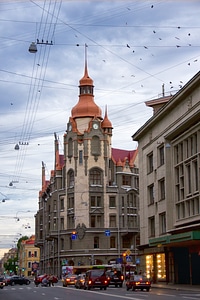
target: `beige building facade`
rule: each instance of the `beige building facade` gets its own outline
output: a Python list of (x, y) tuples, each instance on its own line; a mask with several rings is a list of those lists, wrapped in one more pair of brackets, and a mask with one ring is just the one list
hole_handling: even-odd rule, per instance
[(79, 83), (79, 100), (71, 110), (71, 115), (67, 123), (67, 127), (64, 137), (64, 154), (59, 154), (59, 141), (55, 133), (55, 167), (51, 174), (50, 179), (46, 181), (45, 162), (42, 166), (42, 188), (39, 194), (39, 204), (36, 216), (36, 246), (41, 249), (40, 272), (53, 273), (61, 276), (67, 266), (77, 266), (98, 265), (114, 263), (122, 264), (122, 254), (128, 249), (129, 263), (135, 263), (137, 252), (139, 225), (138, 209), (139, 205), (138, 186), (137, 149), (132, 151), (116, 149), (112, 148), (112, 140), (113, 128), (106, 109), (103, 117), (101, 109), (94, 101), (94, 89), (93, 80), (89, 77), (86, 58), (84, 74)]
[(140, 213), (140, 248), (141, 260), (148, 276), (153, 278), (153, 282), (163, 281), (176, 283), (193, 284), (200, 284), (199, 270), (200, 268), (200, 73), (197, 73), (179, 92), (167, 99), (163, 97), (159, 99), (148, 101), (147, 106), (158, 107), (161, 102), (165, 104), (158, 110), (154, 109), (154, 115), (132, 136), (134, 141), (138, 141), (139, 169)]

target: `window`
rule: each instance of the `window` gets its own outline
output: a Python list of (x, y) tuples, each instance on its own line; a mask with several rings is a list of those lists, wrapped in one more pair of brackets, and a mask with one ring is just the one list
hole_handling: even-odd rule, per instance
[(28, 262), (28, 268), (30, 269), (32, 266), (32, 262)]
[(160, 146), (162, 147), (159, 147), (158, 151), (159, 149), (159, 166), (163, 165), (164, 163), (164, 146)]
[(57, 209), (57, 204), (56, 200), (54, 200), (53, 205), (53, 210), (56, 211)]
[(37, 251), (34, 251), (34, 257), (37, 257)]
[(60, 210), (64, 210), (64, 199), (62, 199), (64, 198), (60, 199)]
[(110, 196), (109, 199), (109, 207), (112, 208), (116, 207), (116, 200), (115, 196)]
[(101, 207), (102, 206), (101, 203), (101, 196), (92, 196), (90, 197), (91, 203), (91, 207)]
[(101, 173), (100, 171), (96, 169), (92, 169), (90, 172), (90, 185), (101, 185), (102, 181), (101, 183)]
[(64, 238), (61, 238), (61, 250), (64, 250)]
[(64, 230), (64, 218), (61, 218), (60, 221), (60, 230)]
[(31, 251), (28, 251), (28, 257), (31, 257)]
[(154, 217), (150, 217), (149, 220), (149, 237), (154, 237), (155, 235), (155, 218)]
[(90, 227), (97, 228), (103, 227), (102, 226), (101, 222), (102, 224), (102, 219), (101, 215), (91, 215), (90, 222), (90, 224), (91, 222)]
[(147, 173), (149, 173), (153, 172), (153, 152), (151, 153), (147, 156)]
[(110, 239), (110, 248), (116, 248), (116, 240), (114, 236), (111, 236)]
[(131, 176), (123, 175), (122, 178), (122, 185), (126, 185), (131, 186)]
[(191, 167), (189, 163), (187, 166), (186, 164), (186, 169), (187, 183), (187, 194), (190, 194), (192, 192), (191, 187)]
[(154, 204), (154, 184), (153, 184), (149, 186), (148, 187), (148, 195), (149, 205)]
[(99, 248), (99, 237), (94, 237), (94, 249)]
[(74, 185), (74, 171), (72, 170), (70, 170), (68, 174), (69, 183), (68, 186), (73, 187)]
[(81, 149), (79, 152), (79, 164), (82, 165), (83, 163), (83, 151)]
[(100, 155), (101, 153), (100, 140), (98, 136), (94, 136), (92, 137), (91, 146), (91, 154), (97, 156), (95, 155)]
[(73, 141), (71, 137), (68, 141), (68, 157), (72, 157), (73, 155)]
[(109, 227), (116, 227), (116, 215), (110, 215), (109, 218)]
[(166, 213), (161, 213), (159, 217), (160, 225), (160, 234), (162, 234), (166, 233)]
[(159, 200), (164, 200), (165, 198), (165, 179), (164, 178), (158, 181), (159, 191)]

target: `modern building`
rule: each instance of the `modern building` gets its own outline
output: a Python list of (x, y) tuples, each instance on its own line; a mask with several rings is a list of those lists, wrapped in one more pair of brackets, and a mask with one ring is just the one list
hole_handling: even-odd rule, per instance
[(200, 266), (200, 73), (198, 73), (173, 96), (167, 98), (163, 97), (159, 99), (148, 101), (147, 105), (154, 108), (154, 115), (132, 136), (134, 141), (138, 141), (140, 206), (140, 254), (148, 275), (156, 282), (162, 280), (169, 282), (184, 284), (200, 284), (200, 278), (199, 274)]
[(71, 115), (67, 123), (67, 129), (64, 135), (64, 153), (60, 155), (58, 138), (55, 132), (55, 166), (48, 181), (46, 180), (45, 163), (42, 164), (42, 188), (39, 194), (39, 206), (35, 217), (36, 223), (36, 238), (35, 245), (41, 249), (40, 266), (40, 271), (60, 275), (66, 266), (118, 263), (122, 263), (122, 253), (127, 252), (127, 263), (134, 263), (137, 251), (139, 228), (138, 205), (139, 207), (138, 186), (137, 149), (132, 151), (112, 148), (112, 140), (113, 128), (108, 116), (107, 107), (103, 118), (101, 108), (94, 102), (94, 89), (93, 80), (88, 76), (87, 57), (86, 55), (84, 75), (80, 81), (79, 90), (79, 100), (71, 110)]

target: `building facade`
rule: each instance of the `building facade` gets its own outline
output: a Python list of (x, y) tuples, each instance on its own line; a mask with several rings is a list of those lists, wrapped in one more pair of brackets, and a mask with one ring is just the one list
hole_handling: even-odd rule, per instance
[(40, 255), (40, 249), (36, 247), (35, 246), (35, 237), (34, 235), (29, 238), (21, 241), (20, 246), (18, 252), (18, 267), (17, 274), (26, 276), (30, 276), (38, 272), (39, 267)]
[(159, 110), (154, 110), (155, 114), (133, 135), (133, 140), (138, 141), (139, 145), (138, 149), (139, 153), (140, 211), (140, 250), (141, 258), (145, 266), (147, 275), (153, 278), (154, 282), (162, 280), (169, 282), (184, 284), (200, 284), (199, 270), (200, 268), (200, 99), (200, 73), (197, 73), (182, 89), (173, 96), (167, 99), (160, 99), (149, 101), (146, 105), (154, 107), (158, 107), (162, 102), (165, 103)]
[(64, 138), (64, 154), (59, 154), (59, 142), (55, 133), (55, 166), (51, 173), (50, 179), (46, 180), (44, 162), (42, 166), (42, 188), (39, 194), (39, 206), (36, 216), (36, 240), (35, 244), (41, 250), (40, 265), (40, 272), (53, 273), (60, 276), (67, 265), (95, 265), (122, 262), (122, 253), (128, 249), (130, 254), (129, 261), (133, 263), (136, 259), (139, 229), (138, 205), (139, 207), (138, 186), (137, 150), (129, 151), (112, 148), (112, 137), (113, 131), (112, 124), (108, 117), (107, 107), (103, 118), (101, 108), (94, 102), (94, 91), (93, 80), (88, 76), (87, 58), (85, 58), (84, 77), (80, 80), (79, 91), (79, 99), (76, 105), (72, 108)]

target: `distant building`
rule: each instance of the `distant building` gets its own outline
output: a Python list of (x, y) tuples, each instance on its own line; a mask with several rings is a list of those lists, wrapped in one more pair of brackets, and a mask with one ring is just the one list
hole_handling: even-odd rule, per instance
[(140, 254), (148, 276), (153, 278), (154, 282), (164, 280), (162, 281), (185, 284), (200, 284), (200, 278), (199, 274), (200, 266), (200, 73), (197, 73), (183, 88), (172, 97), (148, 101), (147, 105), (153, 107), (155, 113), (133, 136), (133, 140), (138, 141), (139, 170), (140, 210)]
[(134, 263), (137, 253), (137, 246), (139, 242), (139, 226), (138, 209), (139, 205), (138, 190), (138, 183), (137, 150), (130, 151), (112, 148), (112, 137), (113, 131), (112, 124), (108, 117), (107, 107), (103, 118), (101, 109), (94, 101), (94, 91), (93, 80), (89, 77), (86, 58), (84, 76), (80, 81), (79, 90), (79, 102), (72, 108), (64, 138), (64, 154), (59, 154), (59, 141), (55, 133), (55, 168), (51, 172), (50, 178), (46, 181), (45, 163), (42, 164), (42, 188), (39, 194), (39, 205), (35, 220), (36, 228), (36, 238), (35, 245), (41, 249), (40, 263), (42, 272), (54, 273), (60, 276), (64, 268), (68, 265), (83, 265), (117, 263), (121, 263), (124, 251), (129, 250), (129, 261)]
[(35, 246), (35, 237), (34, 235), (29, 238), (30, 239), (22, 240), (18, 253), (18, 269), (17, 273), (21, 275), (30, 276), (35, 273), (38, 273), (39, 271), (40, 251), (40, 249), (36, 247)]

